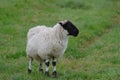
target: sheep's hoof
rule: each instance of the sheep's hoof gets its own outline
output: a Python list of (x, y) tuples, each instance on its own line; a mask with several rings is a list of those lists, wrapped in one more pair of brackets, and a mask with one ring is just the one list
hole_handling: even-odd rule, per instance
[(45, 71), (45, 75), (49, 77), (50, 77), (48, 70), (46, 73)]
[(28, 69), (28, 73), (31, 73), (33, 71), (30, 69)]
[(57, 76), (57, 72), (55, 70), (53, 73), (53, 77), (56, 78)]
[(39, 71), (43, 73), (43, 69), (39, 69)]

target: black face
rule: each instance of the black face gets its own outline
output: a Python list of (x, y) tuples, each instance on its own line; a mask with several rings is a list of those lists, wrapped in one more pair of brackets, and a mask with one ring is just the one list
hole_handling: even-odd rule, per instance
[(77, 36), (79, 32), (79, 30), (74, 26), (76, 25), (74, 25), (69, 21), (68, 21), (64, 24), (60, 23), (63, 27), (64, 29), (68, 31), (69, 34), (67, 35), (70, 35)]

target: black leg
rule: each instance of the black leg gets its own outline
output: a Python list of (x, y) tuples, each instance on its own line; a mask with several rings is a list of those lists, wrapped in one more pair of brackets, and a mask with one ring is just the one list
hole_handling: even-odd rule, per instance
[(45, 74), (45, 75), (49, 76), (49, 60), (45, 60), (46, 69)]
[(56, 68), (56, 60), (53, 56), (52, 66), (53, 64), (53, 76), (55, 79), (57, 75)]
[(39, 71), (42, 72), (43, 72), (43, 63), (44, 62), (40, 63), (39, 67)]

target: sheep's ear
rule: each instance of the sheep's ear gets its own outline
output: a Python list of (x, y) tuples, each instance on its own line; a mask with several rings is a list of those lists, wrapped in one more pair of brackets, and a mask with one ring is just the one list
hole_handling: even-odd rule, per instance
[(63, 24), (65, 24), (69, 21), (67, 20), (65, 20), (64, 19)]
[(62, 26), (68, 22), (68, 20), (63, 20), (65, 21), (61, 21), (58, 23)]

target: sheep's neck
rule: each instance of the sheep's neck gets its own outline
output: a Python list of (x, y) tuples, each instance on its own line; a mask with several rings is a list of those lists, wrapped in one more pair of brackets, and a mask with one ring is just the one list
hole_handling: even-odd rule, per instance
[(59, 42), (67, 42), (68, 40), (68, 38), (67, 31), (62, 28), (62, 27), (58, 25), (56, 26), (55, 27), (55, 34), (58, 39), (59, 40), (61, 41)]

